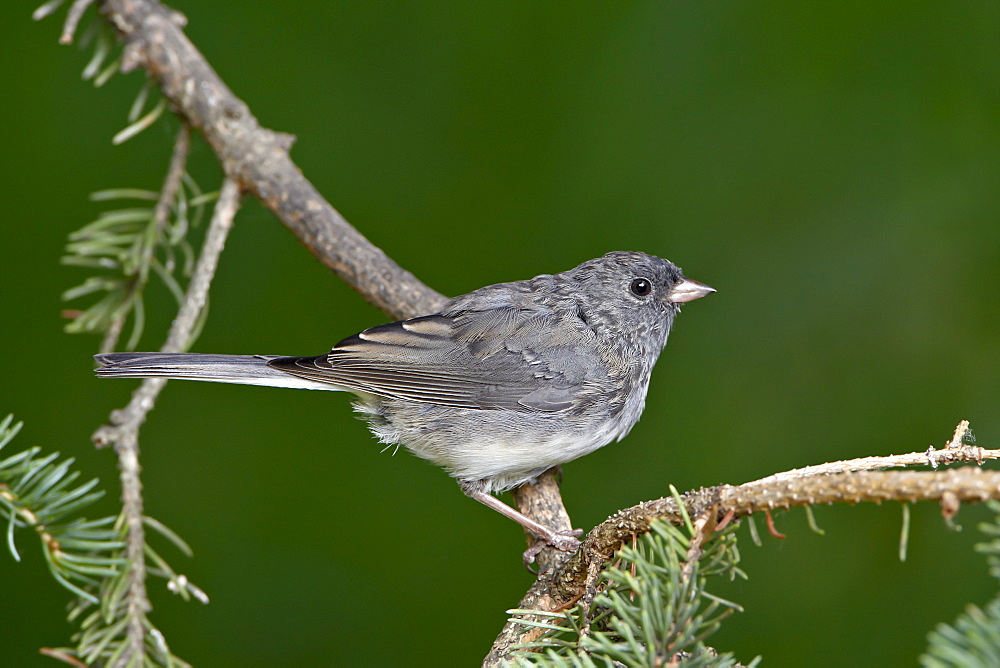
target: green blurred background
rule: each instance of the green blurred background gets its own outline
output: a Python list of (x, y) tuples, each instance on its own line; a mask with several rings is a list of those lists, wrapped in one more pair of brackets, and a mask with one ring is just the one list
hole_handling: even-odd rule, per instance
[[(422, 2), (182, 2), (172, 4), (190, 18), (187, 33), (265, 126), (298, 135), (292, 157), (348, 220), (405, 267), (445, 294), (566, 269), (612, 249), (636, 249), (668, 257), (720, 292), (685, 309), (653, 379), (645, 416), (626, 440), (565, 467), (564, 497), (576, 525), (588, 529), (615, 510), (678, 489), (745, 481), (786, 469), (838, 459), (918, 450), (945, 443), (958, 419), (969, 418), (986, 447), (996, 447), (1000, 426), (1000, 225), (1000, 2)], [(466, 499), (441, 471), (405, 453), (384, 454), (348, 409), (346, 396), (179, 382), (167, 387), (141, 435), (147, 510), (192, 543), (194, 560), (162, 550), (213, 598), (210, 606), (183, 603), (154, 584), (154, 619), (179, 655), (202, 666), (475, 665), (531, 580), (521, 567), (522, 533), (513, 523)], [(97, 92), (78, 76), (89, 55), (56, 43), (60, 19), (31, 23), (29, 3), (19, 3), (0, 27), (3, 215), (0, 415), (11, 412), (27, 423), (12, 451), (36, 444), (74, 456), (87, 476), (100, 476), (112, 496), (97, 512), (113, 512), (117, 488), (114, 457), (89, 445), (90, 432), (127, 399), (134, 382), (96, 382), (89, 370), (98, 339), (62, 333), (60, 293), (90, 274), (58, 264), (66, 235), (100, 212), (87, 193), (110, 187), (159, 188), (177, 121), (164, 121), (121, 148), (110, 145), (144, 76), (117, 77)], [(897, 560), (901, 508), (890, 505), (817, 509), (825, 537), (809, 532), (801, 509), (776, 517), (788, 540), (741, 544), (749, 582), (713, 586), (746, 607), (711, 642), (747, 661), (761, 653), (770, 665), (912, 665), (932, 627), (996, 592), (982, 559), (971, 551), (984, 508), (962, 508), (959, 533), (946, 527), (933, 503), (915, 507), (908, 561)], [(386, 320), (318, 264), (256, 201), (241, 210), (213, 290), (211, 316), (196, 351), (317, 355), (347, 334)], [(66, 594), (48, 577), (33, 537), (22, 534), (22, 564), (0, 555), (0, 665), (51, 665), (36, 648), (67, 643)], [(145, 348), (159, 347), (174, 306), (159, 287), (151, 292)], [(191, 168), (206, 189), (218, 187), (214, 157), (199, 141)]]

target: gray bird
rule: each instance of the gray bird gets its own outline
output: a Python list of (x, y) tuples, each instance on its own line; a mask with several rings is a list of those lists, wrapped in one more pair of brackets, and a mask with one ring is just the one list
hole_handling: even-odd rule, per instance
[(113, 353), (97, 355), (99, 377), (160, 377), (295, 388), (346, 391), (356, 394), (354, 405), (382, 443), (404, 445), (418, 456), (444, 467), (459, 483), (464, 493), (516, 521), (544, 542), (564, 551), (578, 547), (577, 532), (559, 533), (534, 521), (492, 496), (531, 480), (547, 469), (568, 462), (624, 437), (641, 416), (652, 369), (665, 344), (680, 304), (704, 297), (715, 289), (687, 278), (672, 262), (638, 252), (613, 252), (561, 273), (488, 286), (451, 300), (437, 313), (372, 327), (341, 341), (327, 354), (311, 357), (146, 353)]

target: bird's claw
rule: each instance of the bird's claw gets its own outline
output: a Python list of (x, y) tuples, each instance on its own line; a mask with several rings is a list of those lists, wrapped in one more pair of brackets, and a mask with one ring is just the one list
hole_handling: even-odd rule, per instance
[(573, 552), (579, 548), (582, 542), (578, 539), (584, 535), (582, 529), (575, 529), (570, 531), (552, 532), (545, 536), (538, 537), (535, 541), (523, 554), (523, 559), (526, 569), (537, 575), (537, 571), (530, 567), (538, 554), (548, 546), (564, 552)]

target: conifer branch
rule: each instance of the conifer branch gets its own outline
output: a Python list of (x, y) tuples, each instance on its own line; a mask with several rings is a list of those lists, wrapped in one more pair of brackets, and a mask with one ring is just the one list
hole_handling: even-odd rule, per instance
[[(86, 588), (97, 584), (100, 578), (115, 576), (124, 560), (115, 553), (124, 545), (111, 517), (90, 521), (80, 518), (79, 513), (103, 496), (104, 492), (96, 489), (97, 479), (81, 484), (76, 483), (81, 473), (71, 470), (74, 460), (70, 458), (60, 461), (58, 452), (43, 456), (40, 447), (33, 447), (0, 461), (0, 516), (4, 521), (7, 548), (16, 561), (21, 561), (14, 536), (17, 529), (30, 528), (38, 536), (51, 574), (61, 585), (79, 596), (96, 603), (97, 599)], [(7, 445), (21, 429), (21, 423), (12, 424), (12, 416), (7, 416), (0, 424), (0, 449)]]
[(65, 329), (70, 332), (104, 333), (100, 350), (107, 351), (116, 346), (127, 318), (132, 315), (132, 332), (125, 347), (134, 348), (144, 330), (144, 292), (151, 274), (157, 275), (181, 304), (184, 296), (175, 273), (191, 274), (191, 261), (178, 262), (179, 254), (186, 260), (193, 255), (186, 237), (190, 229), (201, 221), (203, 206), (215, 194), (204, 195), (185, 171), (190, 142), (190, 127), (183, 124), (176, 137), (174, 153), (160, 193), (143, 190), (122, 188), (102, 191), (92, 194), (91, 199), (98, 201), (123, 200), (155, 203), (154, 207), (134, 207), (104, 211), (97, 219), (70, 235), (62, 263), (112, 272), (90, 277), (80, 285), (64, 292), (63, 299), (70, 300), (96, 292), (106, 292), (105, 296), (86, 310), (66, 312), (74, 318)]
[(600, 573), (589, 593), (573, 605), (556, 610), (520, 609), (510, 611), (511, 623), (522, 630), (504, 660), (505, 665), (559, 667), (623, 665), (636, 666), (679, 665), (724, 667), (738, 665), (732, 655), (719, 655), (704, 642), (720, 625), (723, 619), (741, 608), (705, 591), (709, 576), (746, 577), (738, 567), (739, 556), (733, 526), (719, 532), (705, 531), (708, 518), (691, 518), (678, 528), (663, 520), (653, 521), (648, 534), (616, 552), (613, 563)]
[[(16, 539), (18, 530), (32, 531), (38, 537), (46, 563), (54, 579), (77, 597), (70, 607), (70, 621), (80, 621), (80, 630), (73, 636), (76, 646), (72, 648), (43, 648), (41, 653), (72, 665), (94, 665), (115, 666), (130, 656), (143, 659), (141, 665), (188, 665), (170, 653), (162, 634), (148, 621), (143, 612), (134, 610), (135, 600), (129, 587), (133, 572), (127, 554), (128, 548), (124, 514), (87, 521), (80, 513), (104, 495), (96, 479), (78, 485), (79, 471), (72, 470), (73, 459), (60, 459), (58, 453), (43, 455), (40, 447), (34, 447), (0, 460), (0, 516), (5, 520), (7, 548), (16, 561), (21, 561)], [(142, 547), (153, 564), (151, 574), (166, 579), (168, 589), (188, 600), (193, 597), (207, 604), (207, 595), (177, 572), (145, 542)], [(191, 551), (172, 531), (147, 516), (143, 522), (187, 554)], [(0, 422), (0, 451), (10, 442), (21, 427), (9, 416)], [(136, 656), (129, 629), (133, 620), (144, 629), (145, 642), (144, 653)]]
[[(113, 444), (118, 455), (122, 486), (123, 515), (126, 529), (126, 553), (129, 569), (127, 614), (129, 646), (122, 659), (126, 662), (142, 657), (148, 641), (146, 615), (150, 608), (145, 586), (146, 573), (142, 491), (138, 453), (138, 431), (166, 382), (163, 378), (145, 379), (126, 408), (112, 413), (110, 424), (99, 428), (92, 438), (99, 447)], [(239, 186), (228, 178), (223, 184), (208, 231), (183, 304), (178, 312), (162, 350), (166, 352), (182, 352), (189, 344), (208, 298), (208, 290), (239, 204), (240, 197)]]
[[(557, 555), (553, 564), (541, 574), (519, 604), (519, 609), (551, 611), (561, 609), (593, 588), (603, 569), (623, 544), (650, 531), (653, 522), (664, 521), (676, 526), (686, 524), (685, 512), (710, 532), (718, 521), (724, 523), (758, 512), (821, 504), (895, 501), (906, 502), (933, 500), (941, 503), (943, 515), (951, 517), (961, 502), (981, 502), (1000, 498), (1000, 472), (971, 466), (941, 471), (878, 471), (873, 469), (962, 462), (980, 464), (984, 461), (1000, 459), (1000, 451), (976, 447), (967, 421), (962, 421), (944, 449), (839, 462), (785, 472), (737, 486), (723, 485), (688, 492), (679, 499), (674, 496), (644, 502), (616, 513), (588, 533), (580, 549), (571, 555)], [(512, 646), (522, 642), (524, 630), (513, 619), (505, 625), (484, 662), (486, 666), (498, 665), (508, 657)]]
[[(970, 603), (953, 624), (940, 624), (929, 634), (927, 651), (920, 658), (920, 664), (926, 668), (956, 668), (968, 666), (987, 666), (997, 664), (1000, 659), (1000, 592), (982, 607)], [(989, 501), (989, 508), (995, 515), (993, 519), (979, 524), (979, 530), (990, 539), (975, 545), (976, 551), (986, 555), (990, 573), (994, 578), (1000, 578), (1000, 502)]]

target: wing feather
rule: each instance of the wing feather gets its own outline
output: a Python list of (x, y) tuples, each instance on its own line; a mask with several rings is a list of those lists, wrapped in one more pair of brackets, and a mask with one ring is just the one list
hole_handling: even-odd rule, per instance
[[(507, 345), (513, 336), (524, 342), (537, 342), (547, 329), (544, 314), (512, 308), (499, 308), (487, 313), (447, 315), (437, 314), (376, 326), (341, 341), (326, 355), (306, 358), (286, 357), (268, 360), (270, 366), (299, 377), (345, 387), (357, 392), (466, 409), (500, 409), (554, 411), (569, 409), (585, 387), (581, 380), (557, 371), (566, 365), (521, 345)], [(575, 340), (569, 337), (574, 353), (578, 353), (587, 329)], [(557, 345), (546, 351), (551, 357), (565, 351)]]

